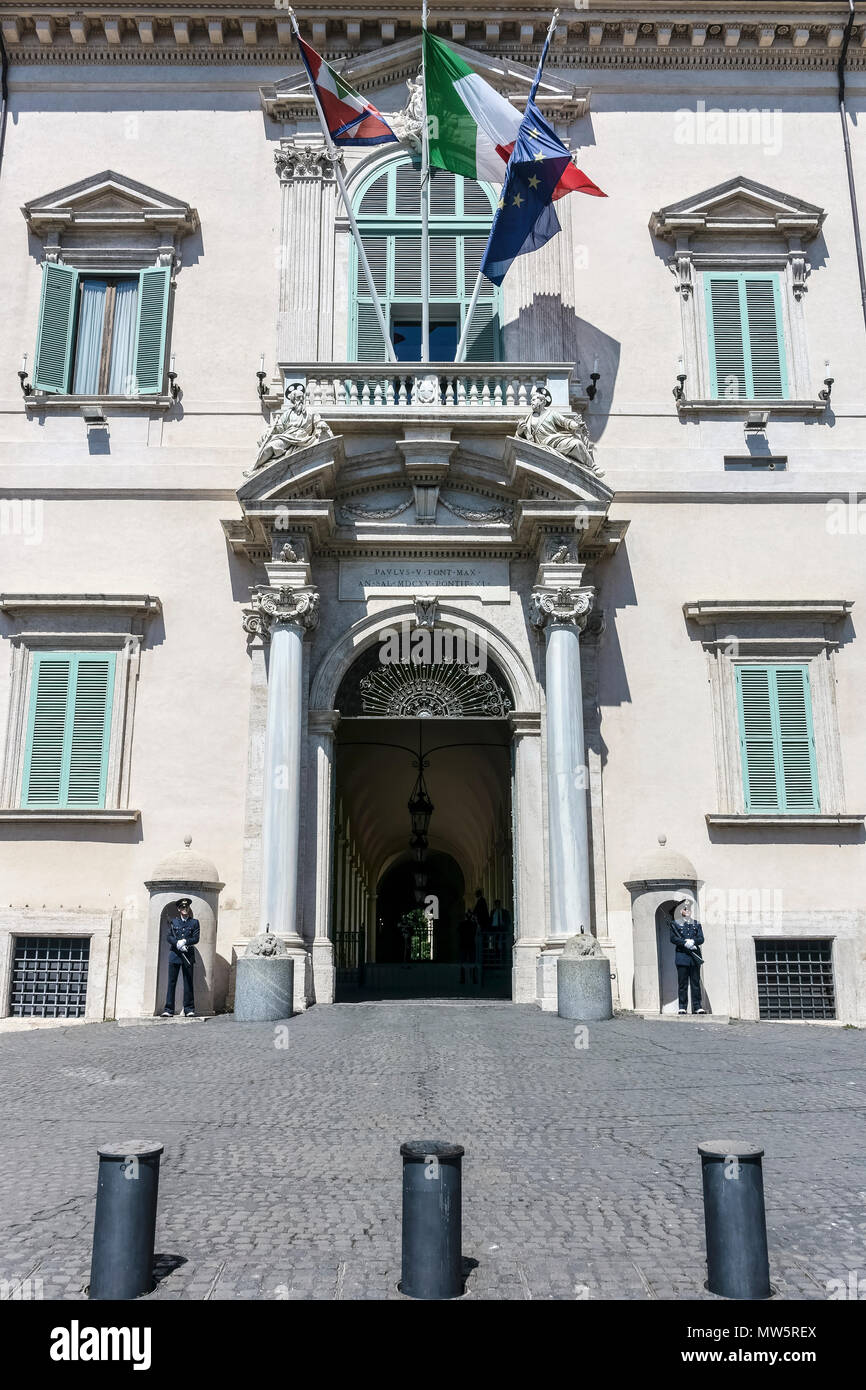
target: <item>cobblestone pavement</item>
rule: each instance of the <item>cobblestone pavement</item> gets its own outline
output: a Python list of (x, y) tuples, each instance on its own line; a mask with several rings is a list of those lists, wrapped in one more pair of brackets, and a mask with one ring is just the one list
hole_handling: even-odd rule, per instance
[(0, 1036), (0, 1123), (2, 1127), (0, 1279), (41, 1278), (45, 1298), (82, 1298), (89, 1271), (98, 1142), (156, 1137), (164, 1142), (157, 1241), (162, 1277), (151, 1297), (162, 1299), (372, 1299), (399, 1298), (401, 1140), (445, 1137), (464, 1143), (464, 1253), (470, 1264), (466, 1295), (481, 1299), (706, 1299), (699, 1139), (756, 1139), (763, 1144), (772, 1283), (784, 1299), (827, 1299), (829, 1280), (866, 1275), (866, 1166), (863, 1123), (866, 1033), (805, 1025), (668, 1023), (624, 1017), (591, 1026), (588, 1049), (575, 1048), (574, 1025), (536, 1009), (496, 1003), (392, 1004), (322, 1006), (283, 1025), (241, 1024), (226, 1016), (202, 1022), (48, 1029)]

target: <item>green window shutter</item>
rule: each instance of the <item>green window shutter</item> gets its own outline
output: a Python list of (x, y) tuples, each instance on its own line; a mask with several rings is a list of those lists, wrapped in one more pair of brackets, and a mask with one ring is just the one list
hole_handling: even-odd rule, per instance
[(418, 216), (420, 209), (420, 174), (411, 163), (407, 162), (397, 166), (396, 171), (395, 211), (398, 216)]
[[(409, 235), (394, 236), (394, 298), (399, 299), (408, 299), (417, 303), (421, 278), (421, 242), (419, 236)], [(433, 255), (431, 239), (431, 280)]]
[(712, 395), (718, 399), (785, 399), (788, 393), (781, 311), (781, 293), (778, 274), (765, 275), (749, 272), (728, 272), (704, 275)]
[(455, 298), (457, 294), (457, 239), (453, 236), (431, 236), (429, 244), (430, 250), (430, 297), (447, 298)]
[(102, 807), (105, 801), (108, 754), (116, 654), (41, 653), (35, 656), (24, 771), (22, 804), (26, 807)]
[(134, 356), (134, 372), (138, 395), (159, 394), (163, 388), (166, 335), (171, 272), (169, 267), (157, 266), (142, 270), (139, 274), (138, 320)]
[(69, 390), (77, 304), (78, 272), (71, 267), (56, 262), (46, 262), (43, 266), (43, 275), (34, 376), (34, 385), (36, 389), (54, 393), (64, 393)]
[(705, 276), (705, 282), (712, 386), (713, 396), (718, 399), (747, 397), (748, 393), (746, 381), (745, 352), (740, 305), (739, 285), (736, 276)]
[[(387, 278), (388, 236), (373, 236), (365, 234), (361, 237), (375, 287), (381, 297), (387, 295)], [(359, 294), (368, 298), (369, 291), (363, 269), (359, 263), (357, 281)]]
[(60, 806), (64, 767), (65, 734), (70, 691), (70, 678), (73, 658), (56, 654), (38, 654), (34, 660), (31, 698), (24, 771), (22, 803), (24, 807)]
[(388, 170), (372, 182), (363, 197), (358, 210), (358, 215), (369, 216), (381, 216), (387, 214), (388, 180)]
[(820, 809), (807, 667), (800, 665), (770, 666), (742, 665), (737, 667), (737, 687), (745, 802), (747, 811), (816, 812)]
[(356, 306), (357, 322), (357, 362), (380, 362), (386, 360), (386, 353), (374, 306), (371, 302), (358, 301)]
[(440, 170), (431, 170), (430, 189), (430, 215), (455, 215), (456, 180), (453, 173)]
[(819, 805), (808, 671), (804, 666), (778, 666), (774, 672), (776, 688), (781, 779), (783, 784), (784, 802), (786, 811), (819, 811)]
[(786, 386), (782, 345), (781, 310), (778, 277), (774, 275), (763, 277), (749, 275), (744, 277), (745, 302), (752, 381), (751, 395), (755, 398), (781, 399), (786, 396)]
[(469, 341), (467, 345), (467, 362), (492, 362), (498, 359), (499, 338), (498, 329), (498, 318), (495, 302), (478, 300), (472, 322)]
[(77, 656), (77, 677), (72, 715), (67, 796), (67, 806), (96, 807), (104, 805), (113, 689), (114, 654), (94, 656)]
[[(394, 315), (412, 320), (421, 318), (421, 249), (420, 186), (418, 172), (406, 158), (392, 164), (369, 184), (358, 200), (357, 212), (362, 220), (361, 234), (386, 322)], [(438, 173), (431, 185), (430, 288), (435, 319), (442, 314), (444, 305), (462, 325), (486, 243), (493, 210), (489, 194), (476, 183)], [(378, 362), (388, 360), (355, 246), (350, 257), (350, 304), (348, 353), (351, 361)], [(499, 360), (501, 295), (493, 285), (485, 285), (469, 350), (470, 361)]]

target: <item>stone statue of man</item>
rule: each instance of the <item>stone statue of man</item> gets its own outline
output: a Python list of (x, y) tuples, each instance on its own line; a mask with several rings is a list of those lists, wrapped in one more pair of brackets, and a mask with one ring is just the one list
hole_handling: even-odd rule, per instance
[(530, 400), (530, 410), (517, 427), (516, 435), (555, 452), (580, 464), (599, 476), (603, 476), (602, 471), (595, 465), (593, 454), (594, 447), (583, 420), (570, 412), (561, 411), (552, 406), (552, 397), (546, 387), (538, 386), (533, 389)]
[(253, 468), (243, 475), (249, 476), (271, 462), (317, 442), (323, 438), (333, 437), (330, 427), (306, 402), (306, 387), (301, 381), (287, 384), (285, 395), (287, 407), (278, 414), (265, 434), (259, 441), (259, 453)]
[(400, 139), (413, 150), (421, 150), (421, 140), (424, 123), (424, 106), (423, 79), (420, 73), (417, 79), (408, 78), (406, 84), (409, 95), (407, 104), (403, 111), (394, 113), (390, 118), (392, 126)]

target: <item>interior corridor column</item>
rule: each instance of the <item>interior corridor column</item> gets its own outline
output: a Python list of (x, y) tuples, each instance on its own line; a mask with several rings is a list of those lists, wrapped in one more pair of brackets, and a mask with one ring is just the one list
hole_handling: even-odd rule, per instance
[(335, 735), (340, 716), (337, 710), (309, 710), (308, 722), (312, 761), (316, 850), (314, 929), (312, 948), (313, 987), (316, 1002), (331, 1003), (334, 999), (335, 976), (332, 913), (334, 898), (332, 881), (336, 863), (334, 813), (334, 755)]
[(514, 712), (508, 716), (513, 735), (512, 804), (514, 859), (513, 913), (514, 935), (512, 978), (512, 995), (514, 1002), (528, 1003), (536, 1000), (536, 959), (545, 939), (544, 841), (542, 808), (543, 792), (540, 727), (541, 717), (537, 712)]

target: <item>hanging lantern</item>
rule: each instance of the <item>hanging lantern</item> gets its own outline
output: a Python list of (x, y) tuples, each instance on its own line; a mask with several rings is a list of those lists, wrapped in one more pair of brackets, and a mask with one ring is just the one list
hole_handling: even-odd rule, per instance
[(423, 771), (420, 771), (408, 804), (414, 837), (427, 837), (430, 821), (434, 807), (428, 795), (423, 776)]

